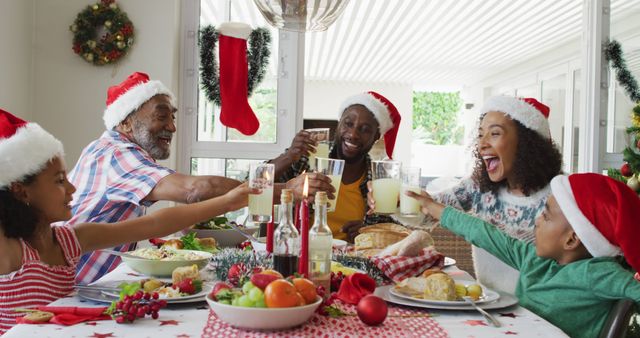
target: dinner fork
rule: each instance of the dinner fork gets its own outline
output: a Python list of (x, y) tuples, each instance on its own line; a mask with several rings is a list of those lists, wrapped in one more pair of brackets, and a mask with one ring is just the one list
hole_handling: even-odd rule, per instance
[(488, 322), (492, 325), (496, 327), (501, 327), (501, 323), (492, 315), (487, 312), (483, 309), (478, 306), (472, 298), (468, 296), (464, 296), (463, 299), (474, 307), (477, 311), (481, 313)]

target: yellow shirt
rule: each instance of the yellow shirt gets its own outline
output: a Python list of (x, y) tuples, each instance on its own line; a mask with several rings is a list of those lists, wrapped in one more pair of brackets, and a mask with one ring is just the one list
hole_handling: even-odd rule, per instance
[(345, 184), (341, 182), (338, 195), (336, 208), (335, 211), (327, 214), (327, 221), (329, 226), (333, 233), (333, 238), (346, 240), (347, 234), (343, 233), (341, 230), (344, 224), (350, 221), (362, 221), (365, 215), (365, 201), (362, 196), (360, 189), (360, 185), (364, 179), (365, 175), (363, 175), (360, 179), (350, 184)]

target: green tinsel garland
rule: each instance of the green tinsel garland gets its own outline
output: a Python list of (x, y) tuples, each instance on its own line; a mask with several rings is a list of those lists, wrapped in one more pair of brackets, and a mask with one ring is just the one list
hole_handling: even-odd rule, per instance
[[(210, 264), (217, 279), (223, 281), (227, 280), (227, 275), (230, 267), (235, 264), (242, 263), (246, 266), (249, 271), (255, 267), (262, 267), (266, 269), (272, 269), (272, 257), (264, 252), (258, 253), (235, 248), (224, 248), (215, 255), (212, 259), (212, 263)], [(378, 285), (387, 283), (389, 280), (377, 266), (367, 258), (334, 253), (333, 260), (345, 266), (363, 271), (375, 280)]]
[[(219, 106), (221, 105), (219, 79), (218, 62), (215, 49), (218, 41), (218, 33), (214, 26), (209, 25), (200, 29), (199, 49), (200, 47), (200, 64), (201, 84), (206, 96), (208, 100)], [(249, 37), (247, 53), (248, 63), (248, 91), (247, 95), (250, 97), (254, 90), (263, 79), (266, 73), (266, 67), (269, 61), (271, 37), (270, 32), (264, 28), (255, 28), (251, 33)]]
[(627, 68), (626, 63), (622, 56), (622, 50), (620, 44), (613, 39), (606, 47), (605, 51), (607, 59), (612, 62), (612, 66), (616, 69), (617, 79), (619, 82), (625, 89), (631, 99), (635, 102), (640, 102), (640, 92), (638, 89), (638, 84), (631, 72)]

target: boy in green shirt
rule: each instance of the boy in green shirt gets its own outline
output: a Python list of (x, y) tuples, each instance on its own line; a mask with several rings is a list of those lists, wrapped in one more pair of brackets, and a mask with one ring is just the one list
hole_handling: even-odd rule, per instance
[(640, 246), (636, 242), (640, 237), (640, 198), (624, 184), (602, 175), (589, 173), (557, 176), (551, 181), (552, 196), (548, 199), (543, 212), (535, 221), (535, 246), (506, 236), (489, 223), (436, 202), (425, 191), (420, 194), (407, 193), (421, 202), (423, 212), (439, 219), (442, 226), (462, 236), (468, 241), (486, 250), (506, 263), (520, 271), (516, 292), (520, 305), (534, 312), (560, 328), (572, 337), (597, 337), (603, 328), (608, 313), (618, 299), (629, 298), (640, 303), (640, 277), (620, 265), (616, 256), (624, 254), (625, 259), (636, 272), (640, 267)]

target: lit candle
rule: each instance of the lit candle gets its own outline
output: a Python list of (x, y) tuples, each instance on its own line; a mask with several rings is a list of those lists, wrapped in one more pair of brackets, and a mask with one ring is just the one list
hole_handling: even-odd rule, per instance
[(272, 207), (272, 216), (271, 221), (267, 223), (266, 245), (266, 249), (268, 253), (272, 253), (273, 251), (273, 245), (274, 225), (274, 221), (273, 217), (274, 213), (273, 206)]
[(309, 176), (305, 175), (305, 180), (303, 190), (303, 200), (301, 204), (300, 211), (300, 220), (301, 250), (299, 261), (298, 272), (306, 278), (309, 276), (308, 271), (309, 235), (309, 221), (308, 198), (307, 200), (308, 192), (308, 177)]

